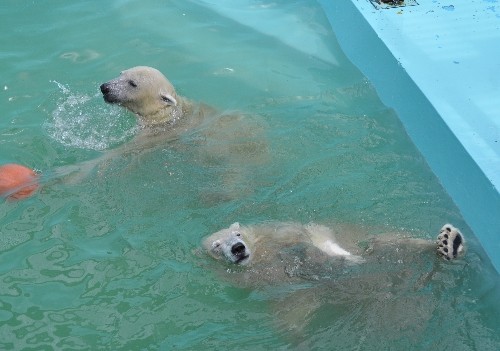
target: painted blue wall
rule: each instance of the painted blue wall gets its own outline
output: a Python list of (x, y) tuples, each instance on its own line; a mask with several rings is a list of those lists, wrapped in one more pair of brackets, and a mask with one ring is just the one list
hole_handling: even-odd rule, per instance
[(419, 88), (381, 40), (356, 7), (351, 0), (318, 0), (325, 12), (345, 53), (350, 59), (370, 80), (375, 86), (380, 97), (385, 104), (395, 109), (412, 139), (461, 211), (465, 219), (474, 232), (496, 268), (500, 273), (500, 195), (461, 144)]

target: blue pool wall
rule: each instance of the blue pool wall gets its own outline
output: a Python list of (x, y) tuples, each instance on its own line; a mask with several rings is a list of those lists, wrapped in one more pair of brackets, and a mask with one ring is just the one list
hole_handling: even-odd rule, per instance
[(500, 194), (430, 102), (414, 81), (351, 0), (318, 0), (334, 30), (341, 47), (349, 58), (374, 85), (382, 101), (397, 112), (409, 135), (462, 213), (464, 217), (488, 255), (497, 272), (500, 272)]

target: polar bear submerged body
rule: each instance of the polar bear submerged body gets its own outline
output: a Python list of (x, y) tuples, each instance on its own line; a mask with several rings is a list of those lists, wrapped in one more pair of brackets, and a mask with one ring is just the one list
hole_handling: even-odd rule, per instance
[[(203, 248), (212, 257), (219, 261), (247, 268), (245, 282), (238, 279), (238, 285), (251, 286), (265, 281), (272, 284), (287, 281), (291, 278), (307, 278), (325, 276), (325, 272), (330, 272), (329, 277), (337, 277), (337, 269), (342, 271), (346, 266), (369, 265), (382, 260), (397, 262), (416, 260), (425, 260), (432, 257), (424, 253), (437, 254), (448, 260), (452, 260), (460, 256), (464, 251), (464, 241), (463, 236), (458, 229), (449, 224), (443, 226), (437, 238), (437, 243), (432, 241), (410, 238), (404, 235), (391, 235), (376, 237), (360, 244), (355, 242), (346, 242), (353, 233), (352, 228), (341, 228), (338, 233), (325, 226), (312, 223), (305, 225), (297, 223), (267, 223), (249, 226), (242, 226), (238, 223), (233, 223), (230, 227), (221, 230), (203, 239)], [(340, 245), (336, 237), (342, 236), (346, 245)]]
[(200, 194), (204, 202), (225, 201), (253, 191), (254, 187), (252, 175), (258, 166), (269, 161), (268, 144), (266, 136), (267, 124), (261, 116), (234, 111), (222, 112), (202, 102), (194, 102), (178, 94), (173, 85), (158, 69), (145, 66), (137, 66), (122, 71), (120, 75), (100, 85), (103, 100), (107, 103), (120, 106), (133, 113), (139, 122), (135, 137), (113, 150), (108, 150), (99, 158), (60, 168), (57, 174), (65, 178), (66, 182), (75, 183), (81, 181), (96, 169), (101, 171), (115, 160), (120, 161), (124, 157), (129, 158), (129, 165), (134, 164), (136, 160), (146, 154), (159, 149), (168, 149), (182, 154), (182, 158), (187, 162), (205, 167), (209, 166), (218, 173), (216, 181), (222, 183), (221, 187), (203, 190)]
[(270, 302), (271, 311), (279, 328), (297, 337), (326, 310), (334, 314), (328, 315), (328, 324), (343, 321), (352, 322), (351, 310), (358, 323), (372, 335), (391, 335), (399, 338), (419, 336), (421, 329), (410, 327), (423, 325), (432, 318), (433, 312), (448, 302), (436, 299), (434, 293), (441, 296), (447, 282), (441, 282), (443, 274), (453, 268), (445, 262), (460, 257), (464, 251), (464, 239), (459, 230), (448, 223), (443, 226), (436, 241), (412, 238), (402, 234), (379, 235), (375, 238), (367, 240), (365, 230), (345, 225), (336, 225), (332, 229), (318, 224), (282, 223), (267, 223), (245, 226), (234, 223), (229, 227), (210, 235), (203, 240), (203, 249), (214, 259), (210, 265), (214, 272), (225, 281), (239, 288), (249, 289)]

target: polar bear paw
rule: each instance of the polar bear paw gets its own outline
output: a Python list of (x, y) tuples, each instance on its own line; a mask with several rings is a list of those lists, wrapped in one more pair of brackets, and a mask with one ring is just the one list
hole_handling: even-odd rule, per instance
[(461, 232), (457, 228), (450, 224), (445, 224), (441, 229), (439, 234), (437, 238), (437, 254), (441, 256), (447, 260), (452, 260), (457, 258), (460, 254), (464, 252), (464, 238)]

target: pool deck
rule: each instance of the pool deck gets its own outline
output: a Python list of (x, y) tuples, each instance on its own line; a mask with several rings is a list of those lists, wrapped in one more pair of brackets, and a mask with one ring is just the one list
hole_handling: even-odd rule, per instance
[(411, 137), (457, 205), (489, 256), (496, 269), (500, 272), (500, 40), (500, 0), (445, 1), (429, 0), (406, 1), (406, 4), (419, 2), (415, 6), (390, 7), (367, 0), (318, 0), (324, 9), (343, 49), (347, 55), (374, 84), (383, 102), (396, 110)]

